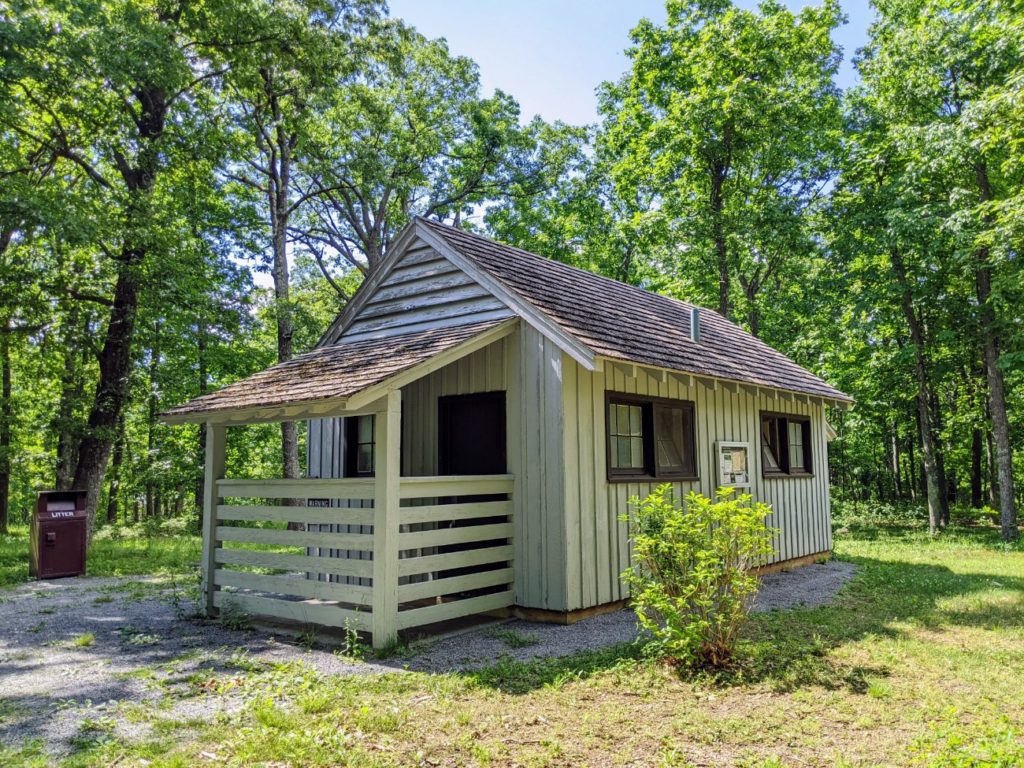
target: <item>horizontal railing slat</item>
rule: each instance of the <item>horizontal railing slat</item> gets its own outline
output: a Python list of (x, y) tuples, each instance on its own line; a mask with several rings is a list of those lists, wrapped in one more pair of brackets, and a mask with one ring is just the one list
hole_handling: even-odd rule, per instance
[(441, 554), (399, 559), (398, 570), (400, 576), (406, 576), (464, 567), (512, 560), (514, 550), (511, 545), (499, 546)]
[(495, 610), (512, 605), (514, 601), (514, 594), (512, 590), (487, 595), (402, 611), (398, 613), (398, 628), (403, 629), (432, 623), (491, 610)]
[(512, 514), (513, 506), (510, 500), (498, 501), (445, 504), (413, 507), (400, 507), (400, 513), (401, 523), (406, 524), (461, 520), (483, 517), (493, 517), (508, 516)]
[(373, 534), (345, 533), (346, 534), (310, 531), (296, 531), (276, 529), (217, 526), (215, 536), (217, 540), (244, 543), (255, 543), (284, 546), (329, 548), (366, 551), (373, 551)]
[(502, 568), (496, 570), (402, 585), (398, 589), (399, 602), (406, 602), (434, 597), (442, 595), (511, 583), (514, 577), (513, 568)]
[(366, 586), (350, 585), (292, 577), (256, 574), (247, 572), (219, 569), (215, 573), (214, 582), (218, 585), (301, 597), (310, 599), (329, 600), (363, 606), (370, 606), (372, 602), (372, 589)]
[(332, 524), (373, 525), (373, 509), (340, 507), (303, 507), (264, 505), (217, 505), (217, 520), (295, 522), (309, 524)]
[(375, 488), (373, 479), (324, 479), (320, 478), (290, 479), (273, 479), (267, 480), (230, 478), (216, 481), (218, 497), (274, 498), (315, 498), (373, 500)]
[(237, 593), (215, 592), (214, 597), (214, 605), (222, 609), (228, 604), (236, 606), (247, 613), (300, 622), (321, 624), (327, 626), (341, 627), (347, 624), (354, 629), (369, 629), (369, 614), (337, 606), (275, 599)]
[(240, 549), (232, 549), (216, 548), (215, 553), (216, 562), (223, 564), (286, 570), (291, 571), (310, 572), (371, 578), (373, 561), (355, 559), (286, 554)]
[(462, 544), (511, 538), (513, 533), (513, 526), (510, 522), (497, 524), (465, 526), (414, 532), (404, 532), (399, 534), (399, 551), (454, 544)]
[(400, 485), (400, 498), (405, 499), (447, 496), (464, 496), (512, 493), (513, 484), (512, 475), (480, 475), (478, 476), (439, 476), (402, 478)]

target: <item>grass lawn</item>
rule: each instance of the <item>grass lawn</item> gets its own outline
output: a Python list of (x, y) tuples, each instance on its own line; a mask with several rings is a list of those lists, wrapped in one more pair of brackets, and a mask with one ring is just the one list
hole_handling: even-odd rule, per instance
[[(195, 564), (201, 560), (201, 537), (184, 534), (180, 535), (158, 534), (150, 536), (137, 535), (130, 538), (115, 539), (97, 537), (92, 543), (87, 558), (87, 573), (92, 576), (162, 575), (195, 574)], [(0, 588), (24, 582), (28, 579), (29, 563), (28, 527), (16, 526), (6, 535), (0, 535)]]
[[(869, 765), (1024, 766), (1024, 550), (1004, 551), (991, 531), (960, 529), (933, 540), (919, 530), (868, 528), (837, 536), (836, 555), (859, 564), (858, 574), (834, 606), (755, 615), (745, 630), (741, 662), (730, 673), (683, 678), (646, 658), (635, 645), (556, 661), (523, 664), (504, 660), (478, 674), (427, 675), (406, 673), (323, 678), (298, 665), (245, 668), (219, 678), (195, 681), (194, 696), (245, 695), (240, 713), (211, 722), (168, 719), (157, 707), (131, 715), (155, 725), (144, 741), (125, 741), (109, 734), (86, 740), (67, 763), (74, 766), (141, 765), (159, 766), (608, 765), (865, 766)], [(49, 760), (32, 746), (0, 754), (0, 765), (50, 765)]]

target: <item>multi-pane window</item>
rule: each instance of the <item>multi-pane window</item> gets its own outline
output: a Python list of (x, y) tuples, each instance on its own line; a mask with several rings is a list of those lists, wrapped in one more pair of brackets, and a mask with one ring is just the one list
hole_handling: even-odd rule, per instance
[(374, 475), (375, 429), (375, 417), (370, 414), (361, 416), (349, 417), (345, 420), (346, 426), (346, 476), (370, 476)]
[(696, 470), (694, 435), (694, 407), (692, 402), (641, 397), (633, 395), (608, 394), (607, 406), (608, 477), (612, 480), (625, 480), (641, 478), (680, 479), (696, 479)]
[(761, 440), (762, 474), (768, 477), (803, 475), (811, 473), (812, 469), (811, 453), (810, 422), (807, 417), (788, 414), (761, 414)]
[(612, 469), (642, 472), (645, 467), (644, 445), (643, 410), (641, 405), (635, 404), (611, 402), (609, 406), (609, 435)]
[(801, 422), (790, 420), (788, 422), (789, 452), (789, 467), (791, 472), (802, 471), (807, 471), (808, 467), (808, 463), (805, 457), (805, 449), (803, 435), (805, 422)]

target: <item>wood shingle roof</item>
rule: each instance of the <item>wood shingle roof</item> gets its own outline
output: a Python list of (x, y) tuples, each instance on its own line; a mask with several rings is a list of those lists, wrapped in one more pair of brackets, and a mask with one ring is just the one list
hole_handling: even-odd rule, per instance
[(168, 410), (162, 416), (167, 421), (197, 420), (197, 416), (217, 412), (342, 400), (458, 346), (500, 324), (497, 320), (453, 327), (432, 329), (384, 339), (345, 342), (318, 348)]
[(448, 246), (556, 323), (559, 327), (598, 354), (608, 358), (849, 402), (851, 398), (712, 310), (700, 310), (700, 341), (694, 342), (690, 336), (690, 312), (694, 305), (587, 272), (438, 222), (418, 218), (417, 223), (442, 238)]

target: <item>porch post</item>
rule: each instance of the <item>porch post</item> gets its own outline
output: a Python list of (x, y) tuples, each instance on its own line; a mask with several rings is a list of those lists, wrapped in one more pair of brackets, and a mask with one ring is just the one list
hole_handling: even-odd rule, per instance
[(216, 491), (216, 481), (224, 477), (226, 427), (208, 422), (206, 426), (205, 460), (204, 469), (202, 536), (202, 587), (205, 598), (205, 611), (207, 616), (213, 616), (215, 608), (213, 600), (216, 587), (214, 583), (215, 561), (215, 553), (218, 543), (215, 538), (216, 526), (216, 508), (220, 500)]
[(372, 643), (375, 648), (382, 648), (397, 639), (398, 588), (398, 559), (401, 421), (401, 391), (396, 389), (388, 392), (384, 409), (375, 413), (375, 475), (372, 604)]

